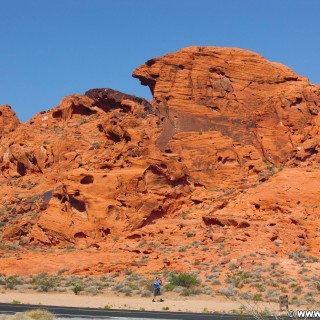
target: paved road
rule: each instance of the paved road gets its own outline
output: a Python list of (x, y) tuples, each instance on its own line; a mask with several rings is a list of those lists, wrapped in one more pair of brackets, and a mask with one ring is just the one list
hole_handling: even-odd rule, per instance
[(190, 313), (179, 312), (153, 311), (122, 310), (116, 310), (112, 309), (108, 310), (92, 308), (61, 307), (55, 306), (34, 305), (18, 304), (10, 304), (0, 303), (0, 314), (10, 314), (18, 312), (23, 312), (32, 309), (45, 309), (55, 314), (60, 319), (67, 318), (71, 318), (75, 320), (75, 318), (86, 319), (115, 319), (124, 320), (128, 319), (141, 320), (155, 319), (166, 320), (237, 320), (253, 319), (253, 317), (244, 315), (220, 314)]

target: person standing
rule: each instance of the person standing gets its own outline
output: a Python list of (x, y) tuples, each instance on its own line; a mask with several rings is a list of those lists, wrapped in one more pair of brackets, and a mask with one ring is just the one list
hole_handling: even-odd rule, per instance
[[(156, 277), (154, 283), (154, 296), (152, 302), (156, 302), (155, 299), (157, 296), (161, 296), (161, 288), (162, 282), (160, 278), (158, 277)], [(158, 300), (161, 302), (165, 301), (161, 298)]]

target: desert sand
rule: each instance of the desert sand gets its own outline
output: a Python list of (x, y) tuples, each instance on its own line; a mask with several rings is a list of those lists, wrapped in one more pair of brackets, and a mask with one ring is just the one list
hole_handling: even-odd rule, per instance
[(162, 297), (166, 300), (163, 302), (152, 302), (152, 297), (145, 297), (133, 296), (129, 297), (123, 296), (118, 296), (114, 294), (107, 294), (94, 296), (76, 295), (69, 293), (25, 293), (13, 292), (4, 292), (0, 294), (0, 301), (3, 303), (11, 303), (15, 300), (23, 304), (55, 305), (60, 306), (80, 307), (103, 308), (107, 306), (113, 309), (142, 310), (148, 310), (161, 311), (165, 309), (169, 311), (196, 312), (239, 313), (237, 312), (250, 313), (251, 308), (260, 311), (268, 310), (271, 314), (279, 314), (278, 310), (279, 306), (277, 303), (267, 303), (261, 302), (257, 303), (242, 301), (235, 301), (222, 297), (211, 297), (203, 295), (188, 297), (184, 297), (171, 293), (167, 293)]

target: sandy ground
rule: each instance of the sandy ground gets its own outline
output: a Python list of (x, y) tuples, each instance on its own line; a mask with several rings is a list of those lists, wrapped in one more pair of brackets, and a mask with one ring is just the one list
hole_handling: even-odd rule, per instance
[(267, 309), (274, 314), (279, 314), (278, 310), (279, 306), (277, 303), (262, 303), (249, 305), (247, 301), (235, 301), (229, 300), (223, 297), (213, 297), (202, 295), (187, 297), (183, 297), (171, 293), (167, 293), (162, 297), (166, 300), (163, 302), (152, 302), (152, 297), (147, 298), (136, 296), (129, 297), (113, 295), (109, 294), (93, 296), (77, 295), (69, 293), (22, 293), (13, 291), (0, 293), (0, 302), (5, 303), (11, 303), (15, 300), (25, 304), (35, 304), (80, 307), (85, 307), (104, 308), (106, 305), (113, 309), (152, 310), (156, 310), (161, 311), (165, 308), (169, 308), (168, 311), (208, 312), (212, 312), (227, 313), (244, 311), (244, 307), (249, 308), (252, 306), (256, 309), (262, 310)]

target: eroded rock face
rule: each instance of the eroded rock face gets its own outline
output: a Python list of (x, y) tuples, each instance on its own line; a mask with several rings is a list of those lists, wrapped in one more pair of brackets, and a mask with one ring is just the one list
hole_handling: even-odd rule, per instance
[(210, 47), (190, 47), (160, 58), (152, 59), (134, 71), (133, 76), (139, 79), (141, 83), (148, 86), (154, 95), (153, 104), (158, 106), (162, 112), (163, 125), (165, 129), (158, 140), (158, 145), (164, 148), (172, 137), (178, 132), (197, 132), (218, 131), (225, 137), (231, 138), (234, 143), (254, 147), (266, 160), (278, 166), (284, 165), (291, 159), (305, 138), (305, 130), (310, 131), (319, 112), (319, 101), (320, 93), (319, 86), (311, 85), (305, 77), (298, 76), (286, 66), (276, 63), (271, 63), (258, 54), (249, 51), (237, 49)]
[[(1, 270), (19, 273), (22, 264), (43, 259), (41, 254), (30, 253), (30, 246), (62, 248), (91, 248), (72, 253), (72, 259), (50, 257), (53, 267), (49, 271), (54, 272), (65, 267), (66, 259), (71, 273), (85, 273), (102, 274), (106, 272), (133, 270), (194, 270), (197, 263), (223, 265), (236, 259), (236, 265), (251, 268), (254, 264), (250, 254), (275, 260), (303, 247), (316, 257), (320, 256), (317, 230), (320, 226), (318, 201), (320, 194), (319, 174), (320, 88), (283, 65), (269, 62), (259, 55), (245, 50), (210, 47), (191, 47), (151, 60), (134, 71), (133, 75), (150, 88), (154, 97), (150, 103), (143, 99), (109, 89), (92, 89), (83, 94), (65, 97), (57, 107), (35, 116), (27, 123), (16, 125), (1, 136), (0, 157), (1, 234), (3, 243), (19, 245), (25, 257), (16, 266), (11, 259), (0, 261)], [(28, 265), (30, 272), (47, 270)], [(203, 245), (207, 250), (195, 250), (194, 243)]]
[(6, 134), (7, 133), (14, 131), (17, 126), (18, 126), (20, 122), (15, 113), (11, 108), (9, 105), (2, 105), (4, 106), (0, 106), (0, 135), (2, 136)]
[(146, 100), (108, 89), (93, 89), (84, 94), (65, 97), (58, 107), (36, 116), (27, 123), (20, 126), (13, 134), (3, 137), (0, 153), (2, 181), (11, 180), (15, 190), (21, 190), (18, 195), (8, 191), (5, 198), (11, 205), (7, 211), (9, 221), (17, 214), (22, 218), (11, 226), (5, 225), (2, 241), (17, 241), (23, 245), (36, 244), (55, 246), (70, 244), (86, 245), (141, 228), (166, 215), (174, 213), (185, 199), (178, 200), (189, 193), (192, 187), (192, 182), (188, 180), (188, 169), (181, 162), (178, 155), (167, 155), (158, 149), (155, 142), (161, 131), (160, 121), (156, 111)]

